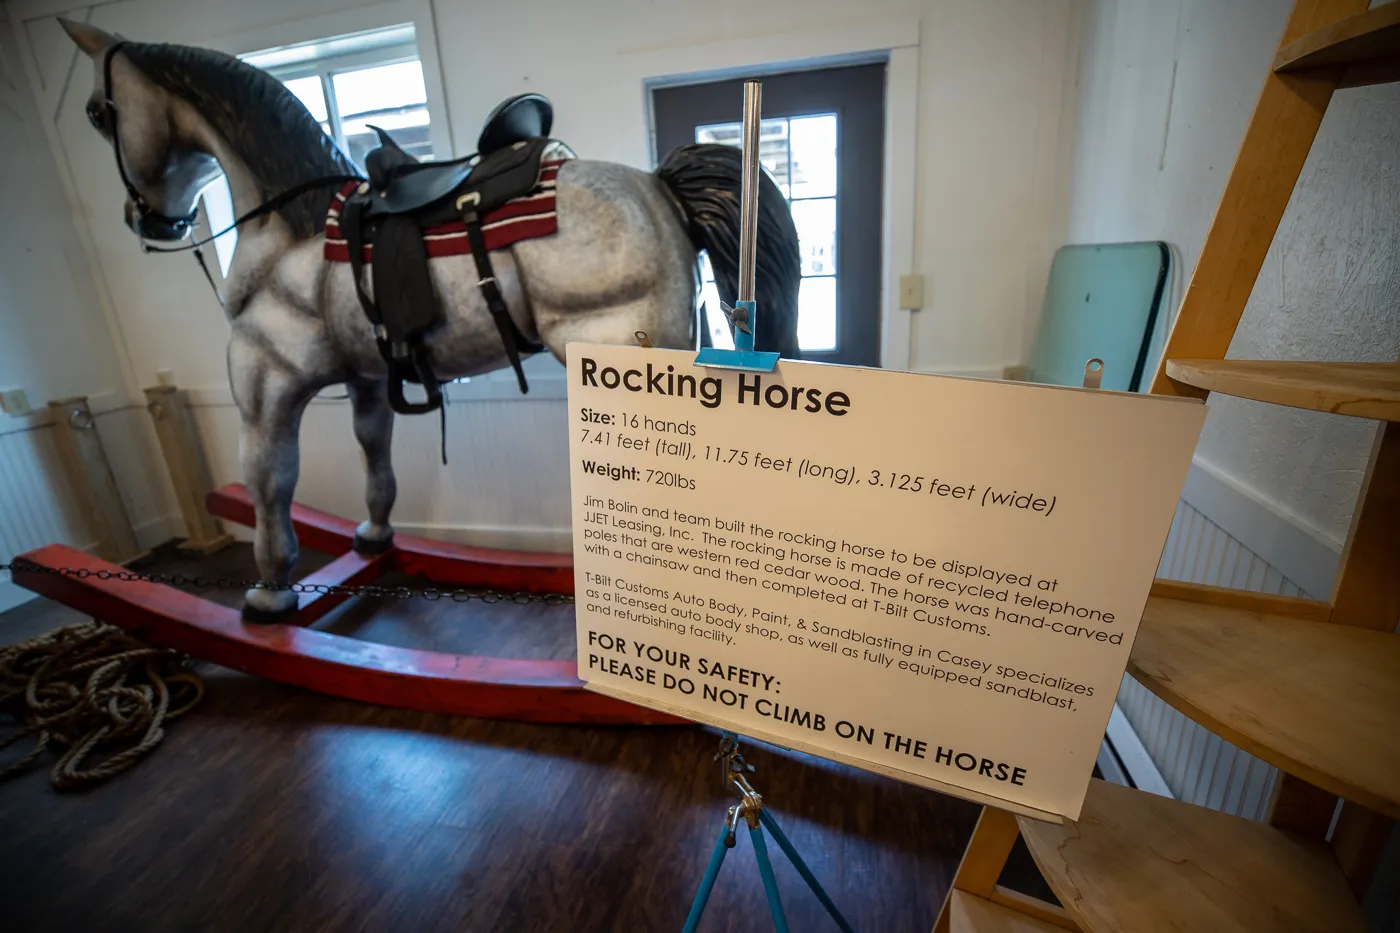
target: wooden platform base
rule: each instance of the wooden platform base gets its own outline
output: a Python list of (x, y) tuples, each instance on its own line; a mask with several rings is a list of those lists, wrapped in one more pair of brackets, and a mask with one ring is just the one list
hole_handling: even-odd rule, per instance
[[(237, 611), (164, 585), (102, 578), (123, 568), (62, 545), (49, 545), (18, 558), (47, 569), (69, 568), (89, 571), (85, 578), (17, 568), (12, 575), (18, 584), (151, 640), (216, 664), (323, 693), (388, 706), (459, 715), (533, 722), (652, 725), (683, 722), (678, 719), (583, 690), (574, 661), (518, 659), (440, 653), (371, 643), (306, 628), (346, 600), (342, 595), (303, 593), (296, 614), (284, 625), (247, 624)], [(379, 555), (362, 555), (351, 550), (355, 523), (301, 506), (293, 506), (293, 522), (300, 542), (310, 548), (342, 556), (300, 582), (304, 584), (364, 585), (393, 570), (446, 584), (524, 592), (570, 594), (574, 588), (570, 555), (499, 551), (397, 535), (393, 547)], [(252, 504), (245, 488), (235, 484), (209, 495), (209, 511), (224, 520), (252, 524)]]

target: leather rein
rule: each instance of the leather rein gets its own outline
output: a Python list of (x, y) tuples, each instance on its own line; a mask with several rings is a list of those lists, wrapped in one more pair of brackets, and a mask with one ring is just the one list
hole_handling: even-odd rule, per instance
[(143, 252), (166, 253), (192, 252), (221, 305), (223, 298), (207, 266), (201, 248), (246, 223), (271, 213), (305, 193), (352, 181), (363, 181), (362, 176), (347, 174), (321, 176), (301, 182), (265, 200), (217, 232), (180, 246), (168, 247), (154, 246), (148, 240), (164, 241), (181, 240), (191, 236), (199, 211), (197, 207), (186, 216), (172, 217), (154, 208), (134, 185), (125, 167), (118, 130), (118, 110), (112, 94), (112, 61), (115, 53), (128, 43), (121, 41), (108, 46), (103, 59), (103, 99), (99, 107), (87, 107), (87, 118), (99, 132), (105, 131), (110, 137), (119, 175), (128, 195), (138, 214), (136, 229)]

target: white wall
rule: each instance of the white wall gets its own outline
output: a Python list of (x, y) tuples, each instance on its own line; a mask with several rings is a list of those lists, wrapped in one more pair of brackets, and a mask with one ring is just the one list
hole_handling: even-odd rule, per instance
[[(133, 404), (114, 318), (104, 312), (79, 229), (72, 219), (60, 176), (44, 134), (43, 120), (20, 60), (9, 21), (0, 22), (0, 196), (5, 222), (0, 225), (0, 389), (22, 388), (39, 413), (26, 419), (0, 415), (0, 560), (55, 541), (83, 548), (95, 543), (75, 511), (44, 409), (46, 401), (74, 395), (90, 395), (98, 430), (111, 457), (129, 512), (144, 544), (165, 539), (175, 532), (166, 518), (173, 509), (172, 495), (156, 458), (154, 436), (144, 411)], [(29, 596), (0, 575), (0, 611)]]
[[(434, 25), (441, 73), (456, 152), (470, 151), (482, 117), (502, 97), (524, 90), (542, 91), (557, 105), (556, 133), (586, 157), (650, 165), (645, 84), (648, 79), (890, 47), (914, 50), (908, 69), (917, 154), (890, 182), (911, 229), (901, 234), (914, 259), (891, 271), (925, 273), (927, 307), (910, 322), (910, 368), (990, 374), (1024, 358), (1063, 217), (1070, 140), (1062, 130), (1071, 107), (1078, 27), (1076, 0), (872, 0), (855, 8), (845, 0), (719, 0), (702, 4), (679, 0), (518, 0), (512, 3), (406, 0), (360, 5), (328, 0), (123, 0), (67, 13), (135, 39), (200, 44), (241, 51), (411, 18)], [(24, 55), (53, 160), (68, 179), (80, 227), (91, 240), (98, 291), (113, 307), (118, 359), (136, 388), (166, 368), (194, 394), (217, 482), (237, 480), (236, 415), (228, 399), (223, 357), (228, 328), (192, 261), (142, 256), (118, 217), (122, 195), (109, 148), (88, 127), (81, 106), (91, 86), (91, 70), (53, 20), (66, 0), (12, 0), (7, 8), (25, 42)], [(566, 547), (569, 519), (563, 406), (557, 383), (544, 378), (530, 398), (459, 402), (449, 409), (450, 466), (437, 465), (435, 425), (401, 418), (396, 453), (402, 491), (395, 524), (469, 540), (514, 540), (523, 546)], [(304, 429), (302, 501), (352, 516), (361, 515), (360, 469), (343, 403), (313, 406)], [(99, 344), (91, 352), (109, 361), (109, 347)]]
[[(1079, 77), (1079, 104), (1068, 226), (1069, 242), (1163, 239), (1175, 246), (1187, 277), (1193, 268), (1291, 5), (1290, 0), (1161, 0), (1090, 0), (1087, 5)], [(1240, 358), (1394, 361), (1400, 353), (1400, 122), (1400, 84), (1340, 91), (1335, 95), (1228, 354)], [(1196, 459), (1253, 498), (1263, 511), (1278, 514), (1334, 551), (1345, 539), (1375, 423), (1215, 396)], [(1172, 304), (1180, 301), (1183, 282), (1177, 281)], [(1228, 518), (1209, 516), (1228, 528)]]

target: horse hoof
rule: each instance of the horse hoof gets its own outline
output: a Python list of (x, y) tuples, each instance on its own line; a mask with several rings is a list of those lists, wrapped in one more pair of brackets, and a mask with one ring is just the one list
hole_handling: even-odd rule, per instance
[(286, 622), (298, 609), (298, 595), (290, 591), (271, 591), (263, 589), (250, 589), (245, 594), (245, 601), (242, 611), (242, 618), (248, 622), (260, 624), (274, 624)]
[(365, 555), (375, 555), (385, 553), (393, 547), (394, 538), (393, 529), (386, 526), (375, 526), (372, 522), (363, 522), (357, 527), (352, 546), (353, 550), (357, 553)]

